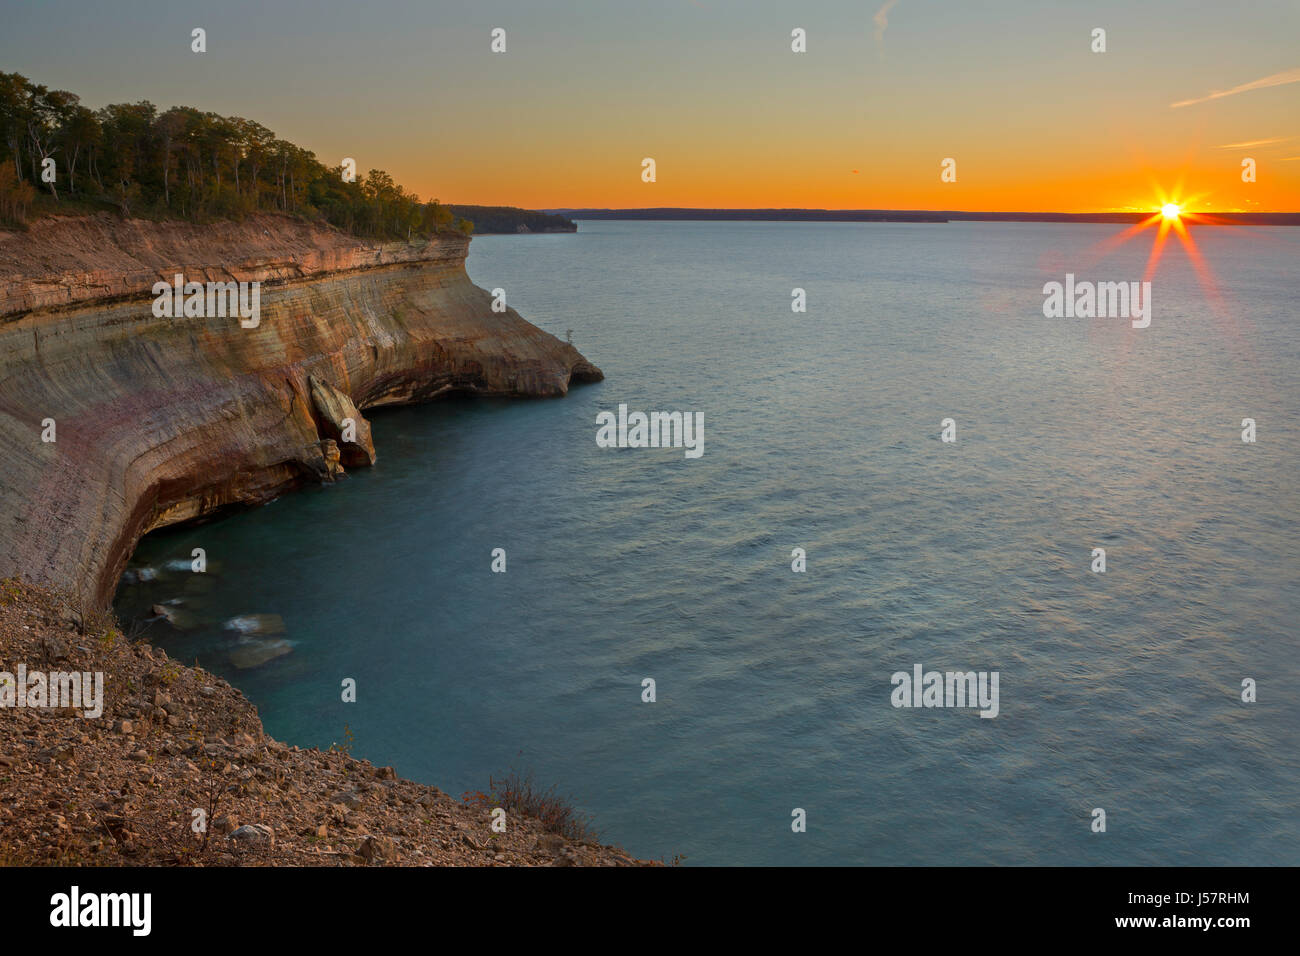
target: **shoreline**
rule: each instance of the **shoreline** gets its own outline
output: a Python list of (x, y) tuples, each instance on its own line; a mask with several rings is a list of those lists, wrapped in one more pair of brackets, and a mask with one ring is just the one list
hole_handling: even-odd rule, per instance
[(609, 866), (660, 865), (635, 859), (617, 847), (557, 832), (526, 813), (507, 812), (505, 832), (493, 831), (492, 800), (459, 801), (435, 787), (402, 779), (394, 769), (351, 756), (349, 745), (322, 750), (287, 745), (265, 734), (256, 707), (235, 687), (203, 669), (175, 661), (161, 648), (127, 638), (110, 615), (87, 614), (48, 590), (8, 579), (0, 581), (0, 674), (15, 675), (21, 663), (28, 672), (102, 674), (103, 714), (89, 718), (76, 708), (30, 707), (0, 706), (0, 865), (145, 866)]
[[(303, 750), (266, 736), (255, 707), (228, 682), (124, 635), (108, 607), (140, 539), (153, 530), (264, 502), (303, 485), (331, 483), (377, 457), (363, 410), (458, 395), (560, 398), (574, 382), (599, 381), (604, 375), (572, 346), (537, 328), (470, 282), (464, 265), (470, 239), (456, 233), (417, 243), (374, 242), (291, 217), (267, 214), (204, 226), (97, 216), (42, 219), (25, 232), (0, 230), (0, 438), (9, 460), (0, 477), (0, 675), (9, 674), (0, 696), (0, 864), (219, 865), (630, 865), (641, 863), (578, 832), (552, 833), (524, 809), (511, 813), (505, 833), (493, 830), (489, 799), (470, 805), (336, 748)], [(154, 314), (150, 289), (179, 271), (189, 281), (265, 283), (260, 322), (253, 328), (223, 317), (172, 317)], [(15, 674), (95, 674), (104, 685), (101, 715), (39, 705), (18, 708)], [(198, 811), (211, 823), (199, 834), (191, 826)]]

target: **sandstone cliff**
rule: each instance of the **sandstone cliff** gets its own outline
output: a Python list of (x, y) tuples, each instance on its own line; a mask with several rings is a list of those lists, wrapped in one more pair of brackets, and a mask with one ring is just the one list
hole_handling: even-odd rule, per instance
[[(464, 265), (469, 239), (453, 235), (415, 244), (370, 242), (288, 217), (268, 216), (208, 226), (101, 218), (46, 219), (25, 232), (0, 232), (0, 574), (80, 592), (104, 606), (140, 536), (155, 528), (204, 515), (229, 504), (263, 502), (300, 483), (332, 480), (345, 467), (369, 464), (376, 454), (362, 411), (376, 406), (421, 401), (452, 393), (534, 396), (563, 396), (571, 382), (599, 380), (602, 373), (569, 345), (524, 321), (516, 312), (492, 313), (490, 294), (470, 283)], [(151, 288), (180, 271), (187, 281), (261, 281), (260, 324), (244, 329), (236, 318), (155, 318)], [(344, 435), (343, 420), (356, 415), (354, 433)], [(53, 442), (42, 441), (48, 419), (54, 422)]]

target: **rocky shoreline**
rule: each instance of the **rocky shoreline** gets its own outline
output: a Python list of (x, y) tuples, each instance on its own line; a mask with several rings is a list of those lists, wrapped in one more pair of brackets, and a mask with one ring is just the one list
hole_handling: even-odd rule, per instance
[[(347, 746), (305, 751), (267, 737), (253, 705), (225, 681), (125, 635), (105, 609), (140, 537), (154, 529), (199, 518), (230, 506), (262, 503), (304, 483), (329, 482), (376, 459), (364, 410), (458, 394), (540, 397), (564, 395), (572, 382), (598, 381), (603, 374), (572, 347), (494, 303), (464, 272), (469, 238), (455, 233), (416, 243), (371, 242), (292, 217), (269, 215), (205, 226), (134, 221), (104, 215), (43, 220), (25, 232), (0, 231), (0, 506), (0, 865), (636, 865), (627, 855), (519, 812), (495, 829), (490, 799), (463, 802), (352, 757)], [(181, 272), (187, 281), (260, 283), (261, 316), (254, 328), (229, 317), (161, 317), (152, 308), (151, 288)], [(14, 678), (36, 673), (96, 675), (103, 682), (102, 713), (47, 705)]]
[(109, 616), (82, 612), (48, 590), (11, 580), (0, 581), (0, 674), (16, 675), (20, 664), (28, 671), (101, 673), (104, 687), (102, 715), (89, 719), (73, 708), (4, 706), (0, 711), (0, 865), (137, 866), (434, 866), (438, 865), (581, 866), (648, 865), (613, 847), (552, 833), (538, 820), (518, 814), (507, 817), (505, 832), (493, 832), (491, 802), (457, 800), (435, 788), (400, 779), (391, 767), (375, 767), (341, 749), (303, 750), (265, 735), (256, 709), (239, 691), (211, 673), (169, 658), (163, 649), (127, 639)]
[[(139, 538), (149, 531), (212, 513), (229, 505), (262, 503), (298, 485), (336, 480), (347, 467), (372, 463), (376, 455), (363, 413), (371, 407), (419, 402), (451, 394), (545, 397), (564, 395), (572, 382), (598, 381), (603, 374), (570, 345), (528, 323), (513, 310), (493, 311), (493, 296), (470, 283), (464, 265), (470, 239), (453, 233), (414, 243), (373, 242), (288, 216), (268, 215), (209, 225), (125, 221), (105, 216), (42, 220), (25, 232), (0, 231), (0, 440), (7, 462), (0, 474), (0, 573), (75, 592), (105, 607)], [(260, 283), (260, 320), (245, 328), (236, 317), (156, 316), (150, 289), (180, 273), (186, 281)]]

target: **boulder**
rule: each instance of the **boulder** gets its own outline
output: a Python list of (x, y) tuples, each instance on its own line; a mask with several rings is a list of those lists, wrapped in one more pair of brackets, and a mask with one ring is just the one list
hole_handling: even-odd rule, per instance
[(360, 857), (367, 863), (391, 864), (399, 861), (399, 855), (397, 847), (394, 841), (385, 837), (367, 836), (356, 851), (356, 855)]
[(237, 843), (252, 846), (274, 846), (274, 833), (271, 827), (261, 824), (249, 824), (238, 827), (231, 832), (227, 839)]

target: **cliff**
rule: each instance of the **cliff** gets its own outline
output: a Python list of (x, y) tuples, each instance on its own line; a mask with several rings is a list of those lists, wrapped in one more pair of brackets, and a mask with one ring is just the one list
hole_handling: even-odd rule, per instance
[[(601, 372), (572, 347), (526, 322), (516, 312), (492, 313), (490, 294), (470, 283), (464, 265), (469, 239), (455, 234), (416, 244), (371, 242), (292, 218), (268, 215), (234, 223), (200, 226), (98, 217), (43, 220), (25, 232), (0, 232), (0, 528), (0, 573), (77, 593), (106, 606), (127, 560), (143, 533), (235, 504), (264, 502), (299, 484), (334, 480), (344, 469), (375, 460), (364, 410), (458, 393), (521, 396), (563, 396), (572, 382), (600, 380)], [(261, 282), (260, 321), (251, 329), (230, 317), (154, 317), (152, 286), (178, 273), (194, 282)]]

